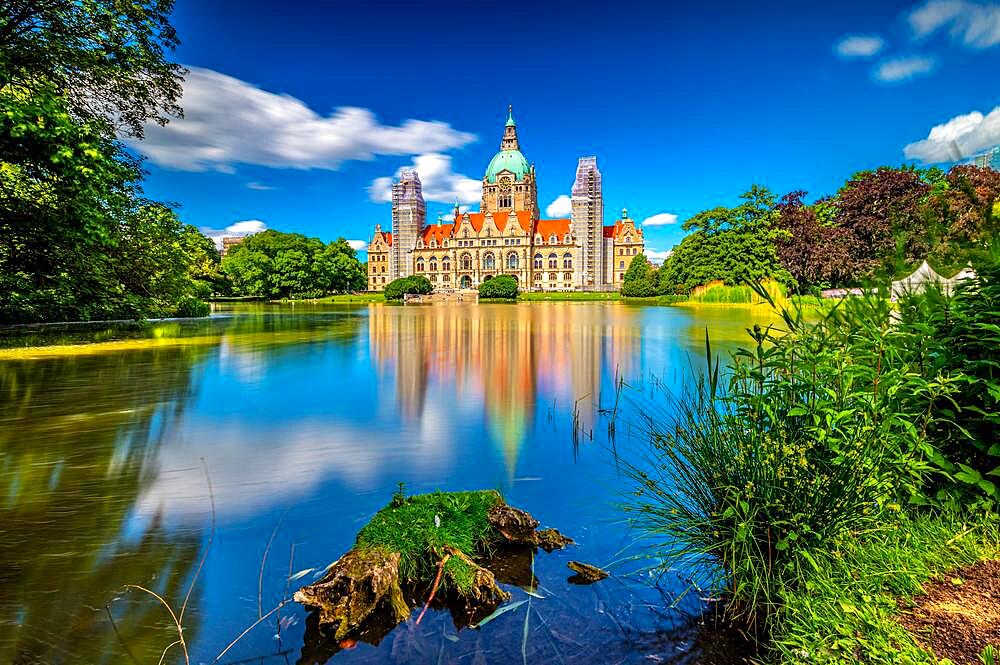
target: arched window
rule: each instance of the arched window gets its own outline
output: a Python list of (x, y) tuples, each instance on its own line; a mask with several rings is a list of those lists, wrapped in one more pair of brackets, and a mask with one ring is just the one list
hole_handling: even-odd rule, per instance
[(558, 267), (558, 258), (555, 253), (551, 253), (548, 257), (548, 266), (551, 270)]
[(625, 262), (620, 260), (619, 269), (625, 269)]
[(568, 272), (564, 273), (563, 277), (565, 281), (571, 281), (572, 279), (572, 274), (571, 272)]
[(549, 281), (555, 281), (557, 278), (557, 274), (554, 272), (549, 272), (548, 277)]
[(572, 244), (572, 237), (569, 233), (564, 236), (564, 244)]
[(563, 254), (563, 269), (572, 269), (573, 265), (572, 255), (569, 253)]
[(557, 244), (557, 236), (553, 234), (554, 235), (550, 235), (549, 240), (549, 244)]
[(510, 189), (506, 188), (500, 192), (498, 199), (498, 208), (512, 208), (512, 197)]
[(442, 260), (442, 271), (446, 272), (450, 271), (450, 261), (449, 257), (444, 257)]
[(533, 281), (540, 281), (542, 276), (541, 273), (534, 273), (533, 276)]
[(518, 269), (518, 255), (512, 252), (508, 255), (507, 262), (507, 267), (510, 269)]
[(437, 263), (436, 259), (431, 259), (429, 263), (429, 267), (431, 272), (436, 272), (437, 270)]
[(533, 267), (540, 270), (543, 266), (543, 256), (539, 253), (534, 255)]
[(437, 241), (432, 239), (430, 242), (430, 247), (432, 248), (436, 248), (437, 246)]
[(472, 270), (472, 259), (470, 254), (466, 253), (461, 255), (460, 260), (462, 270)]
[(460, 278), (460, 285), (462, 289), (467, 289), (472, 287), (472, 281), (470, 276), (465, 275)]
[(424, 272), (425, 267), (424, 260), (422, 259), (418, 259), (416, 263), (416, 271), (419, 272)]
[(626, 236), (624, 240), (625, 243), (628, 244), (632, 242), (632, 240), (631, 236)]
[(493, 253), (486, 253), (483, 257), (483, 268), (486, 270), (491, 270), (495, 269), (495, 259)]

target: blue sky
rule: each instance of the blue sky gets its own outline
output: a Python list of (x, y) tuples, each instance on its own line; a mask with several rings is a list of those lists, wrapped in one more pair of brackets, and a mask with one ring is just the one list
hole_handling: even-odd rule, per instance
[(390, 224), (390, 204), (380, 201), (386, 180), (401, 167), (416, 164), (424, 180), (430, 220), (450, 209), (456, 198), (476, 209), (478, 181), (498, 144), (508, 103), (513, 104), (523, 152), (537, 167), (542, 212), (570, 189), (578, 156), (595, 154), (604, 175), (605, 221), (611, 223), (623, 205), (646, 226), (647, 246), (662, 253), (682, 238), (680, 222), (706, 207), (731, 203), (752, 183), (766, 184), (779, 194), (803, 188), (815, 196), (834, 191), (851, 172), (884, 164), (948, 162), (1000, 142), (1000, 4), (994, 1), (701, 3), (684, 9), (653, 2), (584, 2), (469, 3), (177, 0), (173, 21), (183, 42), (174, 57), (192, 70), (185, 85), (185, 119), (147, 131), (147, 141), (134, 146), (147, 157), (149, 195), (178, 204), (182, 220), (210, 230), (273, 228), (332, 239), (368, 240), (374, 223)]

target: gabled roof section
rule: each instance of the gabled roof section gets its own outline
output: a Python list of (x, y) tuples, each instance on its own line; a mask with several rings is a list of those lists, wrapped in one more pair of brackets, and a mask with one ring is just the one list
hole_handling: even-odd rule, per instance
[(541, 235), (545, 238), (554, 234), (561, 238), (565, 235), (570, 232), (571, 226), (571, 220), (567, 218), (559, 219), (539, 219), (536, 225), (536, 233)]
[(425, 246), (429, 244), (431, 240), (436, 240), (439, 246), (444, 240), (450, 238), (452, 235), (454, 224), (437, 224), (435, 225), (429, 225), (424, 228), (422, 236)]
[(390, 246), (392, 245), (393, 237), (392, 233), (388, 232), (375, 232), (373, 240), (380, 238)]
[[(491, 213), (494, 223), (498, 230), (502, 233), (507, 230), (507, 224), (516, 222), (524, 233), (530, 235), (531, 230), (532, 216), (531, 211), (518, 211), (514, 212), (499, 212)], [(481, 231), (485, 223), (486, 213), (477, 212), (475, 213), (467, 213), (471, 224), (473, 228), (477, 233)], [(447, 226), (457, 229), (462, 220), (463, 214), (459, 214), (455, 219), (455, 223)]]

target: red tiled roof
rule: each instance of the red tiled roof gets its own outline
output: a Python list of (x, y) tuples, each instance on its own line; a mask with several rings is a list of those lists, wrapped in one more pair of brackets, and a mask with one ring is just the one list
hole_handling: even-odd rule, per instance
[(564, 235), (570, 232), (571, 224), (571, 220), (566, 217), (561, 219), (539, 219), (536, 225), (536, 232), (546, 238), (553, 234), (557, 235), (561, 240)]
[(437, 224), (424, 227), (422, 239), (427, 246), (431, 240), (436, 240), (439, 246), (446, 239), (451, 237), (454, 224)]
[[(512, 214), (525, 234), (530, 234), (532, 215), (531, 211), (517, 211), (513, 213), (505, 212), (497, 212), (492, 214), (493, 220), (498, 230), (502, 233), (506, 228), (508, 222)], [(469, 219), (473, 229), (477, 232), (481, 231), (485, 222), (485, 213), (478, 212), (474, 213), (468, 213)], [(460, 214), (455, 218), (455, 225), (456, 229), (464, 215)]]
[(619, 227), (621, 223), (619, 221), (612, 225), (607, 225), (603, 227), (603, 238), (613, 238), (616, 234)]

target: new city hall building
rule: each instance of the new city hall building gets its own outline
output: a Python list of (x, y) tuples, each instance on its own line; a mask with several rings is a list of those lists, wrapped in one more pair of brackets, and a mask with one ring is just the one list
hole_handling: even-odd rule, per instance
[(602, 180), (594, 157), (581, 157), (572, 190), (572, 218), (540, 219), (535, 168), (520, 151), (515, 121), (509, 112), (499, 150), (491, 160), (483, 178), (480, 212), (461, 213), (456, 205), (453, 222), (428, 225), (420, 179), (414, 170), (403, 170), (392, 188), (392, 229), (385, 233), (378, 224), (368, 248), (368, 290), (379, 291), (396, 278), (414, 275), (425, 275), (437, 291), (477, 288), (485, 280), (498, 275), (515, 276), (522, 291), (616, 290), (620, 288), (624, 272), (635, 255), (643, 252), (644, 236), (624, 209), (621, 218), (608, 227), (603, 224)]

